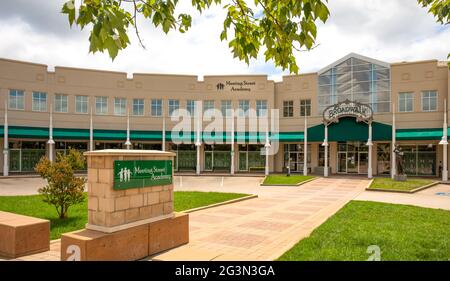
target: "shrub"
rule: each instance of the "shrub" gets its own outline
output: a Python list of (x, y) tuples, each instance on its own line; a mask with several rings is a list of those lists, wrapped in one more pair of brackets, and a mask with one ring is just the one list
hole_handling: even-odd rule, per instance
[(35, 167), (35, 171), (40, 174), (41, 177), (47, 180), (47, 185), (39, 189), (38, 191), (43, 197), (43, 201), (51, 205), (54, 205), (58, 214), (61, 219), (66, 218), (68, 214), (68, 210), (70, 206), (83, 202), (84, 200), (83, 192), (86, 179), (74, 176), (74, 171), (77, 170), (83, 169), (85, 165), (85, 161), (83, 155), (76, 150), (70, 149), (66, 155), (59, 153), (57, 154), (56, 161), (52, 163), (47, 157), (42, 157)]

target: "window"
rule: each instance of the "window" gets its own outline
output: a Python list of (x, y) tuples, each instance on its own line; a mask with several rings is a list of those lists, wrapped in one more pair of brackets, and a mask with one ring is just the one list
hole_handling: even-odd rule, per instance
[(413, 93), (399, 93), (398, 100), (399, 98), (399, 112), (412, 112), (413, 110)]
[(96, 114), (106, 115), (108, 112), (108, 98), (104, 96), (100, 96), (95, 98), (95, 106)]
[(293, 101), (283, 101), (283, 117), (293, 117)]
[(239, 100), (239, 108), (238, 106), (239, 112), (239, 116), (242, 117), (248, 117), (249, 105), (249, 100)]
[(437, 92), (435, 91), (426, 91), (422, 92), (422, 111), (437, 111)]
[(126, 115), (126, 99), (124, 98), (115, 98), (114, 103), (114, 114), (117, 115)]
[(203, 111), (205, 116), (212, 116), (215, 108), (214, 101), (215, 100), (205, 100), (203, 103)]
[(311, 116), (311, 100), (309, 99), (305, 99), (307, 100), (300, 100), (300, 116)]
[(86, 96), (77, 96), (75, 97), (76, 107), (76, 113), (84, 113), (82, 114), (88, 113), (88, 97)]
[(258, 117), (263, 116), (267, 116), (267, 100), (257, 100), (256, 103), (256, 107), (257, 115)]
[(39, 111), (43, 112), (47, 111), (47, 94), (43, 92), (33, 92), (32, 97), (32, 110), (35, 111)]
[[(160, 99), (152, 99), (151, 102), (151, 116), (155, 117), (159, 117), (162, 116), (162, 100)], [(169, 106), (170, 108), (170, 104), (169, 102)], [(169, 110), (170, 112), (170, 109)]]
[(192, 117), (193, 115), (194, 117), (195, 111), (195, 101), (193, 100), (187, 100), (186, 109)]
[(231, 116), (232, 105), (231, 100), (222, 100), (221, 103), (221, 108), (222, 116), (227, 117), (227, 116)]
[(354, 56), (331, 67), (323, 71), (318, 78), (318, 92), (317, 109), (319, 114), (322, 114), (323, 110), (328, 106), (347, 99), (363, 103), (369, 104), (372, 108), (374, 112), (389, 112), (391, 101), (390, 86), (391, 84), (389, 64), (383, 63), (377, 63)]
[(136, 116), (143, 116), (144, 114), (144, 99), (133, 99), (133, 115)]
[(62, 113), (67, 113), (68, 111), (68, 96), (64, 94), (55, 94), (54, 101), (54, 108), (55, 112)]
[(24, 109), (24, 91), (20, 90), (11, 89), (9, 95), (9, 109), (22, 110)]
[[(175, 111), (179, 110), (179, 100), (171, 100), (173, 99), (169, 100), (168, 106), (169, 112), (169, 116), (174, 116), (172, 115), (176, 112)], [(177, 113), (176, 113), (177, 115), (179, 114)]]

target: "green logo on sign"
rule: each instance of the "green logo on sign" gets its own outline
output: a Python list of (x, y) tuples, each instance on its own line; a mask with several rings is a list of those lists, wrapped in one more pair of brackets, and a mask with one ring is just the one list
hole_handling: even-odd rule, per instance
[(148, 187), (162, 185), (168, 185), (172, 183), (172, 160), (116, 160), (114, 163), (114, 189), (116, 190)]

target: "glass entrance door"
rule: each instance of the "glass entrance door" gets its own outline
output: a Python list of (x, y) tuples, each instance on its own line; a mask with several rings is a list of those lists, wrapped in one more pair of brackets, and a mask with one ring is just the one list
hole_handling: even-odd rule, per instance
[(338, 152), (338, 173), (347, 173), (347, 152)]
[(356, 142), (343, 142), (338, 144), (338, 165), (337, 169), (338, 173), (345, 173), (352, 174), (350, 173), (359, 174), (367, 174), (368, 170), (368, 153), (367, 148), (364, 143)]
[(205, 171), (212, 171), (213, 169), (213, 152), (211, 151), (205, 151), (204, 156), (205, 164)]
[(347, 152), (347, 173), (358, 173), (358, 157), (357, 159), (358, 153), (354, 152)]
[(359, 157), (358, 161), (359, 163), (359, 169), (358, 173), (361, 174), (367, 174), (368, 172), (368, 153), (366, 152), (360, 152), (358, 153)]

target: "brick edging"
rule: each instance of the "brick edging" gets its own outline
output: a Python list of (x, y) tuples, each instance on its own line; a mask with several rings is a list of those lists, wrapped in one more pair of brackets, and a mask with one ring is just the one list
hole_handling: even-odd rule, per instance
[(216, 207), (229, 204), (236, 203), (238, 202), (256, 198), (258, 198), (258, 195), (248, 195), (250, 196), (246, 196), (234, 199), (221, 202), (209, 205), (191, 209), (183, 211), (181, 211), (179, 212), (186, 213), (190, 213), (202, 210)]
[(317, 176), (314, 176), (313, 178), (306, 180), (296, 184), (263, 184), (263, 181), (264, 183), (266, 177), (265, 176), (260, 186), (287, 186), (294, 187), (299, 186), (312, 181), (321, 178)]
[(388, 192), (401, 193), (412, 194), (425, 189), (429, 188), (438, 184), (440, 184), (439, 180), (431, 183), (411, 190), (402, 190), (384, 189), (374, 188), (370, 188), (370, 184), (365, 190), (370, 191), (377, 191)]

